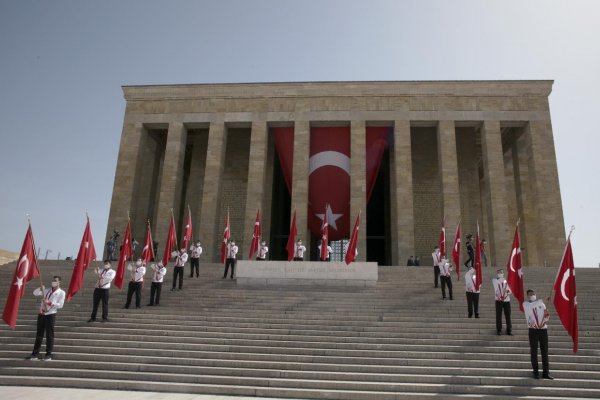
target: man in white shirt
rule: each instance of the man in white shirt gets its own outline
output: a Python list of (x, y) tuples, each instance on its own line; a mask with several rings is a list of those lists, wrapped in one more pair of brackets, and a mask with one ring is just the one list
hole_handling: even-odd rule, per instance
[(65, 292), (60, 288), (61, 276), (54, 276), (51, 284), (51, 288), (46, 289), (43, 285), (33, 292), (34, 296), (43, 296), (40, 306), (37, 321), (36, 338), (31, 356), (27, 358), (34, 361), (39, 360), (39, 353), (44, 336), (46, 334), (46, 353), (43, 361), (49, 361), (53, 359), (54, 337), (54, 329), (57, 310), (63, 308), (65, 297)]
[[(327, 245), (327, 256), (325, 260), (320, 260), (323, 261), (330, 261), (331, 259), (331, 254), (333, 250), (332, 250), (331, 246)], [(319, 256), (321, 253), (321, 244), (319, 244), (318, 246), (318, 250)]]
[(265, 241), (262, 241), (257, 251), (256, 258), (257, 261), (264, 261), (266, 260), (266, 256), (269, 250), (267, 246)]
[(510, 301), (510, 295), (511, 291), (505, 278), (502, 269), (498, 269), (496, 278), (492, 279), (492, 283), (494, 287), (495, 293), (496, 326), (497, 331), (497, 335), (501, 335), (502, 327), (502, 313), (504, 312), (506, 323), (506, 334), (512, 336), (511, 310)]
[(231, 272), (230, 279), (233, 279), (236, 262), (236, 256), (239, 248), (235, 245), (235, 241), (231, 240), (227, 245), (226, 250), (226, 260), (224, 274), (222, 279), (226, 279), (227, 274), (230, 266), (231, 266)]
[(177, 280), (179, 277), (178, 284), (178, 290), (182, 290), (183, 279), (184, 271), (184, 266), (188, 259), (188, 255), (186, 250), (187, 249), (183, 248), (175, 252), (175, 262), (173, 270), (174, 270), (173, 275), (173, 282), (171, 291), (174, 291), (176, 288)]
[(199, 240), (196, 244), (196, 245), (191, 244), (193, 245), (190, 247), (191, 265), (190, 278), (194, 276), (194, 271), (196, 272), (196, 276), (198, 279), (199, 275), (199, 258), (202, 253), (202, 249), (200, 241)]
[(87, 322), (95, 322), (100, 301), (102, 301), (102, 322), (108, 322), (108, 310), (109, 292), (112, 280), (115, 278), (116, 272), (111, 267), (110, 261), (106, 260), (102, 268), (96, 268), (95, 272), (97, 275), (97, 280), (93, 294), (93, 309), (90, 318)]
[(446, 298), (446, 287), (448, 287), (449, 296), (449, 300), (453, 300), (452, 280), (451, 277), (452, 266), (446, 258), (442, 258), (442, 262), (440, 264), (440, 275), (442, 295), (442, 299), (445, 300)]
[(527, 300), (523, 302), (523, 307), (529, 330), (529, 338), (531, 362), (533, 370), (533, 375), (535, 379), (539, 379), (539, 368), (537, 355), (538, 343), (540, 347), (542, 355), (543, 378), (551, 380), (554, 378), (549, 373), (548, 343), (547, 326), (547, 322), (549, 318), (549, 312), (541, 299), (538, 300), (534, 290), (530, 289), (527, 292)]
[(434, 287), (437, 288), (439, 279), (440, 271), (441, 257), (441, 253), (439, 247), (440, 246), (435, 246), (434, 250), (432, 253), (432, 257), (434, 273)]
[(136, 300), (136, 307), (137, 309), (141, 308), (141, 292), (146, 271), (146, 268), (141, 259), (139, 259), (134, 266), (130, 263), (127, 268), (131, 273), (131, 278), (128, 287), (127, 299), (125, 304), (124, 309), (128, 309), (130, 305), (132, 297), (135, 292)]
[(468, 265), (468, 270), (465, 275), (466, 295), (467, 299), (468, 311), (468, 317), (471, 319), (474, 313), (475, 318), (479, 318), (478, 306), (479, 302), (479, 298), (480, 290), (477, 290), (475, 285), (476, 277), (475, 271), (472, 265)]
[(157, 264), (155, 263), (151, 264), (151, 268), (154, 272), (153, 273), (153, 277), (151, 285), (150, 296), (150, 301), (148, 306), (159, 306), (160, 298), (161, 291), (164, 277), (167, 271), (162, 262), (160, 262)]
[(296, 261), (303, 261), (304, 252), (306, 251), (306, 247), (302, 244), (302, 240), (300, 239), (299, 238), (294, 246), (294, 256), (293, 260)]

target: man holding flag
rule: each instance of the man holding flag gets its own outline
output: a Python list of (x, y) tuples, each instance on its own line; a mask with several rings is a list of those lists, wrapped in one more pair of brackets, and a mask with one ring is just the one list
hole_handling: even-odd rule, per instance
[(547, 326), (547, 322), (549, 318), (549, 312), (541, 299), (538, 299), (534, 290), (530, 289), (526, 291), (528, 299), (523, 305), (528, 327), (528, 334), (530, 349), (531, 362), (533, 370), (533, 377), (539, 380), (539, 368), (537, 355), (538, 343), (542, 354), (543, 378), (551, 380), (554, 378), (549, 375), (548, 341)]
[(97, 280), (93, 294), (93, 309), (90, 318), (87, 322), (95, 322), (100, 301), (102, 301), (102, 322), (108, 322), (108, 304), (110, 287), (112, 280), (116, 277), (116, 272), (111, 267), (110, 261), (106, 260), (102, 268), (96, 268)]
[(48, 361), (53, 359), (55, 317), (58, 309), (63, 307), (66, 295), (64, 291), (60, 288), (60, 284), (61, 280), (60, 276), (54, 276), (51, 284), (51, 288), (46, 289), (43, 285), (38, 288), (33, 292), (34, 296), (41, 296), (42, 300), (40, 306), (37, 321), (36, 338), (31, 356), (28, 357), (29, 360), (35, 361), (39, 360), (39, 353), (44, 336), (46, 334), (46, 352), (45, 357), (41, 360)]

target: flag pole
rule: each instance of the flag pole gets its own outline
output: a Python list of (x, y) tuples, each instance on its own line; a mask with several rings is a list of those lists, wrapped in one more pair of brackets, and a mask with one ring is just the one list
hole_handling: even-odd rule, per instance
[[(34, 250), (33, 253), (36, 258), (36, 263), (38, 267), (39, 274), (38, 275), (40, 282), (40, 287), (41, 287), (45, 286), (43, 284), (42, 276), (39, 263), (37, 263), (37, 256), (35, 255), (35, 251), (36, 247), (34, 242), (33, 233), (31, 236), (32, 242), (32, 246)], [(26, 213), (26, 215), (28, 222), (28, 228), (31, 228), (31, 215), (28, 213)]]
[[(190, 221), (191, 219), (191, 209), (189, 204), (189, 202), (187, 206), (188, 210), (188, 214), (190, 217)], [(191, 240), (192, 245), (194, 243), (193, 230), (192, 228), (192, 237), (190, 238)]]

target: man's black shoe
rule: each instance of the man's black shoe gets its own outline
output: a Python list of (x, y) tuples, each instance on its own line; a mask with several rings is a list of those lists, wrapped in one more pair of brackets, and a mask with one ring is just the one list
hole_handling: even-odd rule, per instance
[(533, 378), (535, 379), (539, 379), (539, 373), (537, 372), (533, 372)]
[(507, 332), (506, 334), (510, 336), (513, 336), (512, 332)]
[(150, 303), (148, 304), (146, 305), (148, 306), (154, 306), (154, 304)]
[(95, 322), (96, 322), (96, 319), (92, 318), (91, 318), (87, 320), (88, 323)]
[(108, 318), (104, 318), (100, 321), (103, 323), (109, 322), (109, 319)]
[(501, 331), (497, 331), (497, 335), (500, 336), (501, 335)]
[(552, 380), (554, 379), (551, 375), (547, 374), (543, 374), (543, 378), (548, 380)]

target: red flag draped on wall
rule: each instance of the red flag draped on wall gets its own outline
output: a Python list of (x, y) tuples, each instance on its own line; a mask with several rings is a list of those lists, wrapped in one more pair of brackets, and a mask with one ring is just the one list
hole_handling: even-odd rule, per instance
[(479, 225), (477, 222), (477, 230), (476, 241), (475, 252), (474, 267), (476, 275), (476, 279), (475, 284), (476, 290), (480, 290), (483, 280), (482, 274), (481, 257), (481, 245), (479, 229)]
[(96, 259), (96, 253), (91, 232), (89, 217), (87, 217), (87, 221), (77, 257), (67, 292), (66, 299), (68, 301), (78, 292), (82, 285), (84, 273), (87, 269), (91, 261)]
[(575, 269), (574, 265), (570, 238), (569, 234), (563, 256), (553, 288), (554, 292), (554, 305), (558, 315), (563, 325), (573, 340), (573, 352), (576, 353), (578, 349), (578, 314), (576, 294), (576, 290)]
[(347, 265), (348, 265), (355, 260), (357, 253), (357, 248), (358, 234), (360, 222), (360, 216), (361, 212), (359, 210), (354, 226), (350, 240), (348, 246), (345, 257), (345, 261)]
[(226, 222), (226, 224), (224, 230), (223, 238), (221, 246), (221, 256), (220, 261), (224, 264), (226, 260), (227, 242), (230, 238), (230, 233), (229, 212), (229, 208), (227, 211)]
[(183, 248), (187, 249), (188, 243), (192, 240), (193, 232), (192, 228), (191, 211), (188, 205), (188, 215), (183, 237), (182, 242), (182, 248)]
[(125, 232), (123, 242), (120, 253), (116, 274), (114, 281), (115, 286), (121, 289), (123, 285), (124, 276), (125, 270), (125, 263), (133, 256), (133, 252), (131, 238), (131, 234), (130, 221), (128, 220), (127, 226)]
[(13, 329), (15, 328), (21, 299), (25, 289), (25, 284), (31, 280), (39, 276), (39, 268), (35, 251), (35, 246), (32, 233), (31, 225), (29, 225), (20, 254), (11, 283), (7, 299), (3, 313), (3, 320)]
[(454, 243), (453, 245), (452, 256), (456, 269), (457, 279), (460, 280), (460, 274), (459, 270), (460, 266), (460, 245), (461, 241), (460, 236), (460, 220), (457, 225)]
[(294, 212), (290, 228), (290, 231), (288, 239), (286, 246), (286, 249), (288, 253), (288, 263), (290, 260), (291, 262), (294, 257), (295, 247), (295, 243), (297, 234), (296, 219), (296, 210), (294, 210)]
[(251, 242), (249, 255), (249, 259), (252, 259), (256, 254), (258, 250), (260, 237), (261, 237), (260, 217), (260, 213), (258, 209), (257, 212), (256, 219), (254, 224), (252, 240)]
[(326, 205), (325, 212), (321, 229), (321, 239), (320, 256), (320, 260), (324, 262), (328, 256), (327, 246), (328, 248), (328, 237), (329, 233), (328, 220), (327, 216), (329, 209), (329, 205)]
[(518, 300), (520, 312), (524, 312), (523, 303), (525, 299), (524, 284), (521, 253), (519, 236), (518, 225), (516, 226), (511, 252), (507, 264), (507, 282), (510, 289), (514, 296)]
[(438, 243), (440, 250), (440, 257), (444, 258), (445, 256), (446, 258), (446, 246), (445, 225), (445, 217), (443, 217), (441, 223), (440, 235), (439, 238)]
[(176, 234), (173, 214), (171, 214), (170, 223), (168, 234), (166, 239), (165, 248), (163, 256), (163, 264), (166, 268), (171, 257), (171, 253), (173, 249), (177, 247), (177, 239)]
[(155, 259), (155, 257), (152, 237), (151, 232), (151, 228), (150, 223), (148, 220), (148, 225), (141, 257), (143, 262), (146, 263)]

